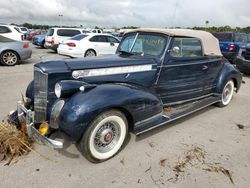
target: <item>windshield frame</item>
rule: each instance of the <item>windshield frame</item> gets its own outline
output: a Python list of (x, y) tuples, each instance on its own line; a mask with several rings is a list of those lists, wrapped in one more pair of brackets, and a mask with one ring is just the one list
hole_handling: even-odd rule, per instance
[[(145, 56), (143, 57), (147, 56), (159, 58), (163, 56), (163, 53), (164, 55), (168, 44), (169, 38), (169, 36), (163, 33), (151, 32), (147, 32), (135, 31), (137, 32), (133, 32), (126, 34), (125, 34), (120, 43), (117, 49), (116, 53), (123, 52), (127, 53), (128, 54), (136, 56), (136, 55)], [(147, 35), (158, 36), (164, 38), (164, 43), (163, 47), (161, 51), (158, 55), (153, 55), (144, 53), (140, 53), (132, 52), (133, 49), (135, 45), (136, 40), (137, 40), (140, 35)], [(130, 51), (124, 51), (120, 48), (122, 44), (125, 40), (127, 37), (135, 35), (133, 36), (135, 36), (132, 44), (129, 50)]]

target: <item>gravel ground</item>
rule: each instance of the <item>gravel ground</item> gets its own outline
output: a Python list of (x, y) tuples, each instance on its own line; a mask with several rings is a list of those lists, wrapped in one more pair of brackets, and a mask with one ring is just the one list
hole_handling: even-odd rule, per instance
[[(1, 187), (30, 187), (34, 188), (45, 187), (68, 187), (179, 187), (190, 187), (195, 188), (206, 187), (248, 187), (250, 183), (250, 147), (249, 149), (250, 138), (250, 77), (244, 77), (245, 84), (242, 84), (240, 92), (236, 94), (229, 106), (225, 108), (209, 107), (199, 112), (179, 120), (146, 133), (140, 136), (130, 135), (125, 148), (117, 155), (113, 158), (100, 164), (93, 164), (87, 161), (80, 153), (75, 145), (70, 143), (66, 137), (63, 150), (55, 150), (37, 143), (34, 145), (34, 149), (46, 158), (32, 152), (27, 156), (20, 158), (18, 162), (9, 166), (4, 166), (5, 163), (0, 163), (0, 167)], [(14, 67), (6, 67), (0, 66), (0, 83), (1, 93), (0, 102), (1, 106), (0, 111), (0, 119), (4, 118), (9, 111), (16, 108), (16, 101), (20, 99), (21, 93), (25, 93), (25, 89), (28, 83), (33, 78), (33, 64), (38, 62), (42, 59), (65, 59), (65, 56), (60, 56), (49, 50), (33, 47), (33, 53), (32, 58)]]

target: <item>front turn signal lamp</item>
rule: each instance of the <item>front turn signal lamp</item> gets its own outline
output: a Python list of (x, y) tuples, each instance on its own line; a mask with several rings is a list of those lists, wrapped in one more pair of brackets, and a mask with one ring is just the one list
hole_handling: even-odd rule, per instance
[(45, 134), (46, 136), (46, 132), (47, 133), (49, 128), (48, 123), (44, 122), (40, 124), (39, 129), (40, 134), (44, 136)]

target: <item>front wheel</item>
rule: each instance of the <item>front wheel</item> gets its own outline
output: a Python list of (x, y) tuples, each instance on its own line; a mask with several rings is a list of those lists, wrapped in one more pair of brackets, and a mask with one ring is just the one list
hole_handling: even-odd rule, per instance
[(96, 117), (89, 126), (85, 132), (81, 140), (80, 144), (80, 148), (84, 156), (90, 161), (95, 163), (104, 161), (112, 157), (119, 152), (126, 138), (128, 131), (128, 123), (126, 118), (122, 112), (115, 110), (111, 110), (103, 113)]
[(229, 80), (225, 85), (222, 92), (221, 96), (221, 100), (218, 104), (219, 107), (224, 107), (228, 105), (232, 99), (233, 98), (234, 88), (234, 84), (233, 80)]

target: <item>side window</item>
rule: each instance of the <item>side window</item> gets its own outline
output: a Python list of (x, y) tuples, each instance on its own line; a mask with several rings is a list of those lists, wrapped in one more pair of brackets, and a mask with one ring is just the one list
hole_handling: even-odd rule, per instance
[(107, 40), (106, 36), (98, 35), (93, 37), (89, 40), (92, 42), (107, 42)]
[(108, 38), (108, 42), (113, 43), (120, 43), (118, 42), (120, 41), (115, 38), (110, 36), (106, 37)]
[(2, 26), (0, 26), (0, 33), (11, 33), (11, 31), (8, 27)]
[(196, 38), (174, 38), (174, 40), (172, 44), (171, 49), (170, 55), (173, 57), (192, 57), (203, 56), (202, 50), (202, 46), (200, 40)]

